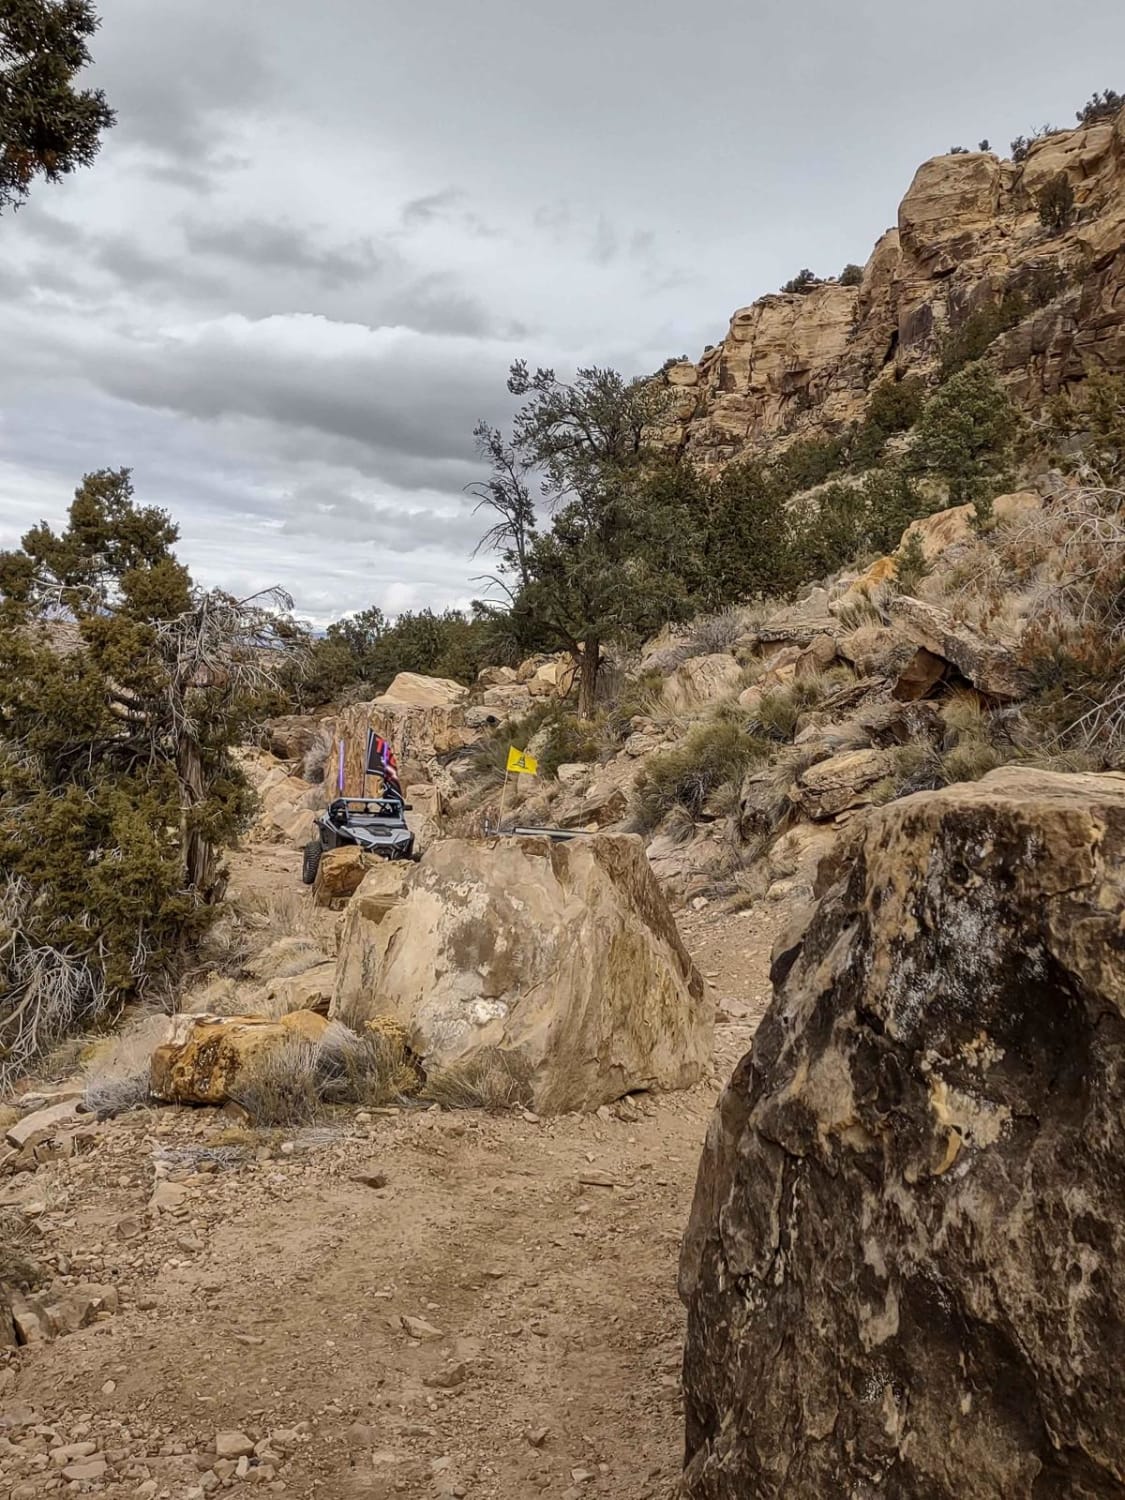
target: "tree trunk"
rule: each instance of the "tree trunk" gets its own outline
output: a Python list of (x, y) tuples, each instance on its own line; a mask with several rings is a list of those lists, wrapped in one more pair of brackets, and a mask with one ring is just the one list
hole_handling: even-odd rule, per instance
[(600, 661), (600, 641), (595, 638), (589, 638), (583, 643), (579, 667), (579, 684), (578, 713), (580, 718), (590, 719), (594, 716), (597, 683)]
[(182, 736), (177, 745), (177, 766), (182, 796), (182, 838), (185, 888), (194, 891), (204, 902), (210, 902), (215, 895), (216, 851), (199, 830), (189, 826), (189, 815), (192, 808), (204, 799), (205, 792), (202, 759), (197, 743), (189, 736)]

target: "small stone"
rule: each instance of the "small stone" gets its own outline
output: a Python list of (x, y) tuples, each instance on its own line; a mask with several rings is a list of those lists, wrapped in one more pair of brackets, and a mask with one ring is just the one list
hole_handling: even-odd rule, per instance
[(116, 1382), (112, 1380), (108, 1380), (101, 1386), (101, 1393), (106, 1396), (112, 1395), (116, 1390)]
[(193, 1235), (185, 1235), (177, 1238), (175, 1243), (180, 1250), (186, 1254), (196, 1254), (202, 1251), (204, 1247), (202, 1241), (197, 1237)]
[(460, 1362), (448, 1365), (424, 1378), (423, 1383), (426, 1387), (441, 1389), (452, 1389), (464, 1383), (468, 1373), (467, 1364)]
[(280, 1149), (281, 1154), (285, 1156), (291, 1156), (295, 1153), (296, 1147), (294, 1142), (290, 1141), (286, 1141), (281, 1144)]
[(541, 1448), (549, 1435), (550, 1429), (547, 1427), (542, 1427), (529, 1430), (526, 1434), (526, 1438), (530, 1446), (537, 1449)]
[(50, 1456), (53, 1463), (60, 1468), (76, 1460), (83, 1459), (89, 1457), (97, 1452), (97, 1444), (93, 1442), (79, 1442), (52, 1449)]
[(443, 1332), (425, 1320), (407, 1315), (403, 1315), (400, 1320), (402, 1328), (413, 1338), (425, 1341), (444, 1337)]
[(354, 1174), (350, 1180), (373, 1189), (382, 1189), (388, 1185), (388, 1176), (382, 1172)]
[(88, 1482), (100, 1479), (107, 1471), (108, 1466), (105, 1460), (96, 1458), (70, 1464), (63, 1469), (63, 1477), (71, 1482), (78, 1481)]
[(253, 1454), (254, 1450), (254, 1442), (244, 1433), (237, 1431), (225, 1431), (217, 1434), (214, 1441), (214, 1451), (219, 1459), (235, 1459)]
[(144, 1481), (137, 1486), (133, 1493), (137, 1500), (150, 1500), (157, 1494), (158, 1486), (155, 1480), (150, 1479)]
[(375, 1428), (369, 1424), (355, 1423), (346, 1430), (345, 1439), (349, 1446), (355, 1448), (373, 1448), (377, 1440), (377, 1436)]

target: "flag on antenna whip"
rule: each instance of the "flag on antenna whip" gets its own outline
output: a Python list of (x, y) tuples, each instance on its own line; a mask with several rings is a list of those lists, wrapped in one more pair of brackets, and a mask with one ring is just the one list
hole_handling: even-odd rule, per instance
[(387, 787), (401, 795), (401, 787), (398, 775), (397, 761), (389, 743), (372, 729), (368, 730), (366, 774), (380, 776)]
[(509, 773), (513, 772), (523, 774), (536, 775), (538, 767), (537, 759), (526, 752), (510, 746), (506, 768)]

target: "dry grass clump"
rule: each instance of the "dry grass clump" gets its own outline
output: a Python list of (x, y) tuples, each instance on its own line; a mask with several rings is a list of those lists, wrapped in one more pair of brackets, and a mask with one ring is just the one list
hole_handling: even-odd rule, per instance
[(148, 1104), (150, 1100), (150, 1065), (153, 1051), (165, 1039), (168, 1024), (165, 1017), (154, 1014), (129, 1027), (108, 1041), (98, 1045), (94, 1056), (84, 1064), (84, 1104), (86, 1109), (102, 1118), (110, 1117)]
[(303, 756), (301, 770), (302, 779), (314, 785), (324, 782), (325, 768), (334, 743), (334, 737), (328, 729), (322, 726), (317, 730), (311, 743)]
[(838, 688), (854, 682), (854, 675), (848, 668), (834, 667), (828, 671), (794, 679), (790, 682), (765, 690), (757, 706), (753, 709), (751, 729), (767, 739), (791, 742), (803, 713), (818, 706)]
[(448, 1109), (480, 1109), (499, 1111), (530, 1104), (532, 1093), (526, 1067), (519, 1058), (498, 1048), (489, 1048), (428, 1075), (420, 1097)]
[(359, 1034), (334, 1021), (318, 1043), (296, 1037), (279, 1046), (264, 1048), (250, 1063), (232, 1094), (236, 1102), (244, 1108), (256, 1126), (295, 1126), (313, 1124), (333, 1105), (382, 1106), (418, 1092), (420, 1077), (399, 1027), (369, 1028)]

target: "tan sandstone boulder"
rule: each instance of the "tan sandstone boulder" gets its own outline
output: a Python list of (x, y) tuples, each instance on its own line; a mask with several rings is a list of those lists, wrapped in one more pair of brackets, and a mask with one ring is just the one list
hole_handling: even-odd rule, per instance
[(663, 694), (664, 701), (669, 710), (675, 713), (688, 712), (726, 697), (735, 691), (741, 678), (741, 667), (730, 653), (714, 653), (689, 658), (674, 670), (664, 683)]
[(498, 1052), (526, 1086), (526, 1096), (540, 1112), (594, 1109), (633, 1090), (687, 1087), (709, 1067), (713, 1019), (711, 1006), (636, 837), (603, 836), (563, 843), (526, 839), (489, 844), (450, 839), (436, 845), (422, 865), (373, 871), (349, 905), (342, 931), (332, 1016), (356, 1027), (380, 1012), (403, 1024), (428, 1073)]
[(247, 1065), (265, 1050), (282, 1046), (296, 1038), (319, 1042), (328, 1024), (324, 1016), (301, 1010), (274, 1020), (263, 1017), (240, 1017), (224, 1018), (184, 1015), (172, 1018), (170, 1038), (153, 1053), (151, 1063), (151, 1091), (155, 1098), (171, 1103), (220, 1104), (231, 1098)]
[(426, 708), (444, 707), (462, 702), (468, 695), (468, 688), (450, 679), (435, 678), (408, 672), (399, 672), (384, 693), (374, 700), (377, 706), (398, 705)]
[(951, 664), (963, 678), (988, 696), (1001, 699), (1017, 699), (1025, 695), (1026, 684), (1018, 668), (1012, 647), (982, 634), (970, 625), (956, 621), (950, 613), (936, 605), (907, 596), (899, 596), (889, 601), (888, 607), (895, 625), (922, 650)]
[(681, 1261), (680, 1288), (688, 1310), (684, 1371), (686, 1442), (685, 1500), (886, 1495), (901, 1500), (1078, 1500), (1117, 1493), (1125, 1466), (1125, 1384), (1120, 1377), (1121, 1309), (1125, 1302), (1125, 947), (1125, 775), (1063, 775), (1006, 768), (974, 783), (909, 797), (871, 814), (806, 925), (775, 952), (773, 1002), (723, 1094), (708, 1131)]
[(326, 851), (321, 857), (313, 887), (313, 898), (316, 905), (322, 907), (332, 907), (347, 900), (358, 888), (375, 857), (364, 853), (357, 845), (346, 845), (337, 849)]
[(809, 767), (800, 774), (790, 796), (811, 819), (820, 820), (835, 816), (847, 810), (870, 804), (874, 787), (892, 772), (895, 764), (893, 751), (878, 749), (858, 749), (824, 759)]

